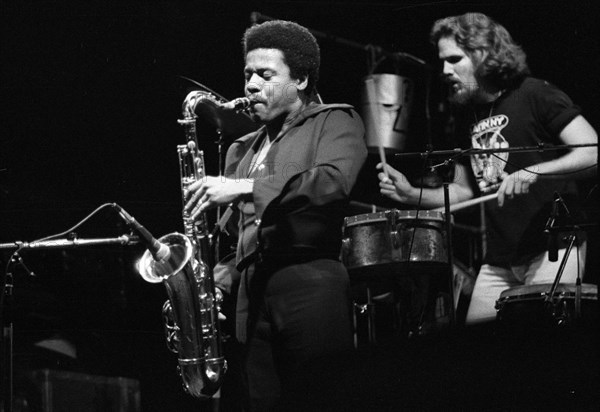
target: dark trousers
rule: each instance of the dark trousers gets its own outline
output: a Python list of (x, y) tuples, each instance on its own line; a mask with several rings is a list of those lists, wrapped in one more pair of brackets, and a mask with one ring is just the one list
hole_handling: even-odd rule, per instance
[(319, 378), (324, 364), (352, 350), (351, 310), (349, 292), (349, 278), (346, 270), (340, 262), (327, 259), (318, 259), (312, 261), (284, 266), (263, 264), (258, 266), (249, 285), (249, 298), (248, 338), (244, 359), (243, 372), (247, 387), (249, 401), (248, 410), (277, 410), (283, 403), (297, 398), (298, 393), (306, 382)]

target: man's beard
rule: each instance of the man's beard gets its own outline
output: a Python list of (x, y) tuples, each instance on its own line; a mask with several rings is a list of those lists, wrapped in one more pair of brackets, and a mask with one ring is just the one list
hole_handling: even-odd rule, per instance
[(478, 84), (453, 83), (449, 85), (449, 91), (448, 100), (452, 105), (461, 106), (467, 105), (475, 102), (480, 93), (481, 90)]

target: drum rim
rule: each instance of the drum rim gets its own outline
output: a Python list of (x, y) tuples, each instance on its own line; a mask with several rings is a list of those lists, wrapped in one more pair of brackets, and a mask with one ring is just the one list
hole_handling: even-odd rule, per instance
[(345, 217), (344, 220), (344, 226), (348, 227), (356, 225), (360, 223), (369, 222), (381, 222), (390, 221), (389, 216), (390, 212), (394, 210), (394, 209), (390, 210), (376, 212), (373, 212)]
[[(498, 300), (499, 301), (521, 298), (523, 299), (528, 297), (531, 299), (535, 296), (539, 297), (547, 295), (551, 288), (552, 284), (548, 283), (543, 284), (523, 285), (510, 288), (502, 291)], [(556, 289), (555, 296), (557, 297), (572, 296), (575, 292), (576, 284), (572, 283), (559, 283)], [(582, 298), (588, 299), (597, 296), (597, 285), (593, 284), (582, 283)], [(523, 291), (525, 293), (515, 293), (515, 292)]]
[[(417, 220), (432, 221), (445, 222), (445, 213), (443, 212), (430, 210), (408, 210), (390, 209), (388, 210), (368, 213), (349, 216), (344, 218), (344, 227), (350, 227), (366, 222), (373, 223), (378, 222), (391, 221), (390, 214), (394, 214), (395, 221)], [(451, 223), (454, 220), (451, 214)]]
[(426, 220), (445, 221), (445, 213), (437, 211), (429, 210), (397, 210), (398, 213), (396, 217), (397, 220), (414, 220), (418, 218), (420, 220)]

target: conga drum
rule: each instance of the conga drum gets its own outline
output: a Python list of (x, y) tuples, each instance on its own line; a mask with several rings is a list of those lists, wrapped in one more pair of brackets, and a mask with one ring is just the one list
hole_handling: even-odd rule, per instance
[(348, 269), (351, 277), (368, 278), (400, 275), (410, 270), (409, 266), (417, 266), (425, 268), (434, 268), (443, 267), (448, 264), (448, 255), (444, 213), (432, 211), (393, 210), (381, 212), (368, 213), (345, 218), (343, 228), (342, 261)]

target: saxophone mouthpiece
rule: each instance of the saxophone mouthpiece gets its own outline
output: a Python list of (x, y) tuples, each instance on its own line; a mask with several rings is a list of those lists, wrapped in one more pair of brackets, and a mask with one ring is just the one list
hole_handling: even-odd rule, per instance
[(251, 102), (247, 97), (239, 97), (241, 98), (237, 98), (225, 103), (221, 103), (220, 107), (227, 110), (234, 110), (238, 111), (247, 109), (250, 106)]

